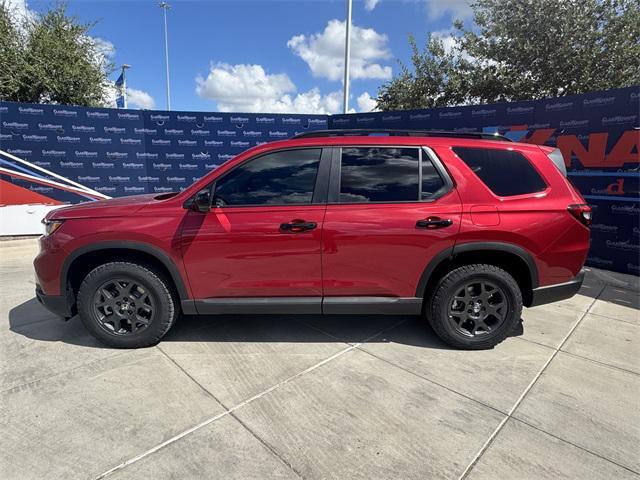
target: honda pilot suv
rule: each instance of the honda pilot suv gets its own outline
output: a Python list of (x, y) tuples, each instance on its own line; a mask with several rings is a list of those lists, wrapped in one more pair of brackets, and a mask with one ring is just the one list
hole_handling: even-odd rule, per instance
[(65, 318), (78, 314), (87, 329), (102, 342), (113, 347), (132, 348), (153, 345), (163, 337), (181, 314), (392, 314), (424, 316), (438, 336), (450, 346), (467, 349), (491, 348), (507, 337), (519, 321), (523, 305), (528, 307), (570, 298), (580, 289), (589, 242), (590, 208), (568, 180), (561, 152), (550, 147), (512, 142), (500, 136), (438, 132), (330, 130), (305, 133), (288, 140), (261, 145), (248, 150), (214, 170), (180, 193), (126, 197), (69, 206), (48, 212), (35, 263), (37, 297), (48, 309)]

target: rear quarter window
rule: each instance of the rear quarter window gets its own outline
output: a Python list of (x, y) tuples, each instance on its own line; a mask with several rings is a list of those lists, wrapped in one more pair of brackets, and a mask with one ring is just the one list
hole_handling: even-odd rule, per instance
[(547, 186), (544, 180), (523, 154), (513, 150), (460, 147), (454, 147), (453, 151), (480, 179), (493, 193), (499, 196), (512, 196), (535, 193), (545, 190)]

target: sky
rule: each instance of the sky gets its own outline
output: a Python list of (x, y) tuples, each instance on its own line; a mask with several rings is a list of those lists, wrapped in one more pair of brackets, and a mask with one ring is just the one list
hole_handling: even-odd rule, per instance
[[(172, 110), (289, 113), (341, 113), (346, 0), (173, 0), (167, 17)], [(451, 35), (453, 19), (460, 18), (468, 24), (473, 16), (466, 0), (353, 0), (349, 108), (353, 111), (371, 111), (379, 87), (399, 72), (399, 61), (410, 66), (409, 34), (413, 34), (421, 46), (430, 31), (444, 39)], [(109, 60), (119, 67), (123, 62), (132, 66), (127, 72), (129, 108), (166, 109), (163, 23), (162, 12), (155, 0), (69, 0), (68, 12), (84, 22), (97, 22), (89, 32)], [(52, 6), (51, 0), (8, 0), (17, 16), (44, 11)], [(114, 81), (120, 73), (116, 70), (110, 77)]]

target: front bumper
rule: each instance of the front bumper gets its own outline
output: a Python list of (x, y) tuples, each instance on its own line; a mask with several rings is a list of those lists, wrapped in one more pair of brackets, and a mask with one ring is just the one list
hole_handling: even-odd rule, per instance
[(536, 288), (532, 290), (532, 299), (530, 307), (542, 305), (568, 299), (575, 295), (581, 288), (584, 278), (586, 270), (582, 268), (578, 275), (568, 282)]
[(43, 306), (53, 313), (65, 319), (69, 319), (71, 316), (71, 308), (66, 295), (46, 295), (38, 285), (36, 289), (35, 293), (38, 300)]

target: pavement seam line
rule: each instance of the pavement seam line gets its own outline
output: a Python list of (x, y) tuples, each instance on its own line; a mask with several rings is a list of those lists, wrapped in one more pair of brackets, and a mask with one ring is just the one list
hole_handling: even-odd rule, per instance
[(225, 410), (229, 410), (224, 404), (224, 403), (217, 398), (214, 394), (207, 389), (191, 375), (176, 361), (158, 345), (154, 346), (158, 350), (173, 364), (183, 373), (204, 392), (209, 396), (215, 400)]
[(184, 437), (212, 423), (217, 420), (226, 416), (238, 409), (253, 402), (299, 377), (304, 375), (357, 348), (357, 344), (342, 350), (314, 365), (278, 383), (238, 404), (226, 411), (209, 418), (181, 432), (138, 455), (131, 458), (95, 477), (95, 480), (99, 480), (140, 460), (179, 440)]
[[(560, 352), (580, 359), (617, 370), (635, 375), (640, 376), (640, 373), (630, 370), (614, 365), (609, 364), (605, 362), (587, 357), (561, 349)], [(547, 349), (554, 350), (555, 348), (551, 346), (540, 343), (532, 340), (519, 337), (513, 337), (512, 340), (526, 341), (525, 342), (543, 347)]]
[[(618, 318), (613, 318), (609, 316), (593, 312), (587, 312), (591, 315), (601, 318), (605, 318), (612, 321), (620, 322), (631, 325), (636, 327), (640, 327), (640, 325), (637, 323), (631, 321)], [(633, 307), (625, 307), (628, 308), (632, 308), (633, 310)], [(605, 301), (607, 300), (602, 300)]]
[[(218, 404), (222, 406), (225, 411), (229, 411), (229, 408), (208, 389), (198, 381), (190, 374), (174, 359), (157, 345), (156, 348), (162, 353), (195, 384), (199, 387), (209, 396), (215, 400)], [(237, 421), (273, 455), (285, 465), (291, 469), (299, 478), (305, 478), (297, 470), (284, 459), (268, 444), (259, 437), (232, 412), (229, 414)]]
[(519, 422), (540, 432), (546, 435), (548, 435), (564, 443), (566, 443), (578, 449), (615, 465), (637, 475), (640, 475), (640, 473), (613, 460), (603, 456), (584, 447), (574, 443), (571, 441), (549, 432), (526, 421), (517, 417), (510, 417), (511, 420)]
[(308, 373), (357, 348), (363, 343), (370, 340), (387, 331), (405, 322), (406, 318), (380, 331), (364, 340), (363, 342), (354, 344), (342, 350), (296, 374), (291, 376), (261, 392), (247, 399), (222, 413), (209, 418), (185, 430), (162, 442), (142, 453), (127, 460), (95, 477), (95, 480), (100, 480), (115, 472), (135, 463), (190, 434), (228, 415), (232, 415), (238, 409), (264, 396), (286, 384)]
[(299, 320), (295, 318), (293, 318), (293, 320), (302, 325), (323, 334), (340, 343), (344, 343), (346, 345), (353, 345), (352, 343), (344, 341), (325, 331), (314, 325), (307, 323), (303, 320)]
[(387, 359), (381, 357), (369, 351), (364, 349), (359, 345), (358, 350), (377, 359), (427, 382), (442, 388), (448, 391), (494, 411), (505, 416), (507, 414), (498, 408), (497, 408), (472, 397), (468, 396), (434, 380), (410, 370)]
[(0, 391), (0, 395), (8, 395), (12, 394), (14, 390), (21, 390), (35, 384), (41, 383), (56, 377), (71, 373), (79, 369), (101, 362), (112, 359), (116, 357), (130, 353), (130, 351), (118, 351), (113, 354), (105, 357), (87, 362), (72, 368), (50, 374), (28, 382), (8, 388), (8, 389)]
[(304, 320), (295, 320), (308, 327), (326, 335), (335, 340), (341, 343), (352, 346), (356, 345), (361, 345), (368, 342), (373, 339), (386, 332), (401, 325), (410, 319), (406, 318), (386, 327), (380, 331), (368, 337), (360, 342), (351, 342), (345, 341), (329, 333), (314, 325), (304, 322)]
[(583, 360), (605, 367), (620, 371), (626, 373), (637, 376), (640, 376), (640, 373), (620, 367), (606, 363), (602, 361), (590, 358), (577, 354), (564, 350), (560, 350), (560, 354), (561, 353)]
[(304, 479), (305, 477), (290, 463), (283, 457), (281, 456), (280, 452), (257, 434), (247, 425), (233, 412), (229, 414), (258, 441), (262, 445), (273, 455), (279, 460), (286, 466), (292, 470), (299, 478)]
[(520, 405), (526, 396), (547, 368), (552, 361), (557, 355), (568, 339), (581, 323), (604, 290), (603, 286), (601, 290), (598, 294), (592, 301), (587, 309), (576, 322), (554, 350), (548, 359), (519, 397), (507, 414), (494, 430), (459, 477), (458, 480), (465, 480), (468, 475), (475, 466), (482, 456), (491, 445), (506, 423)]

